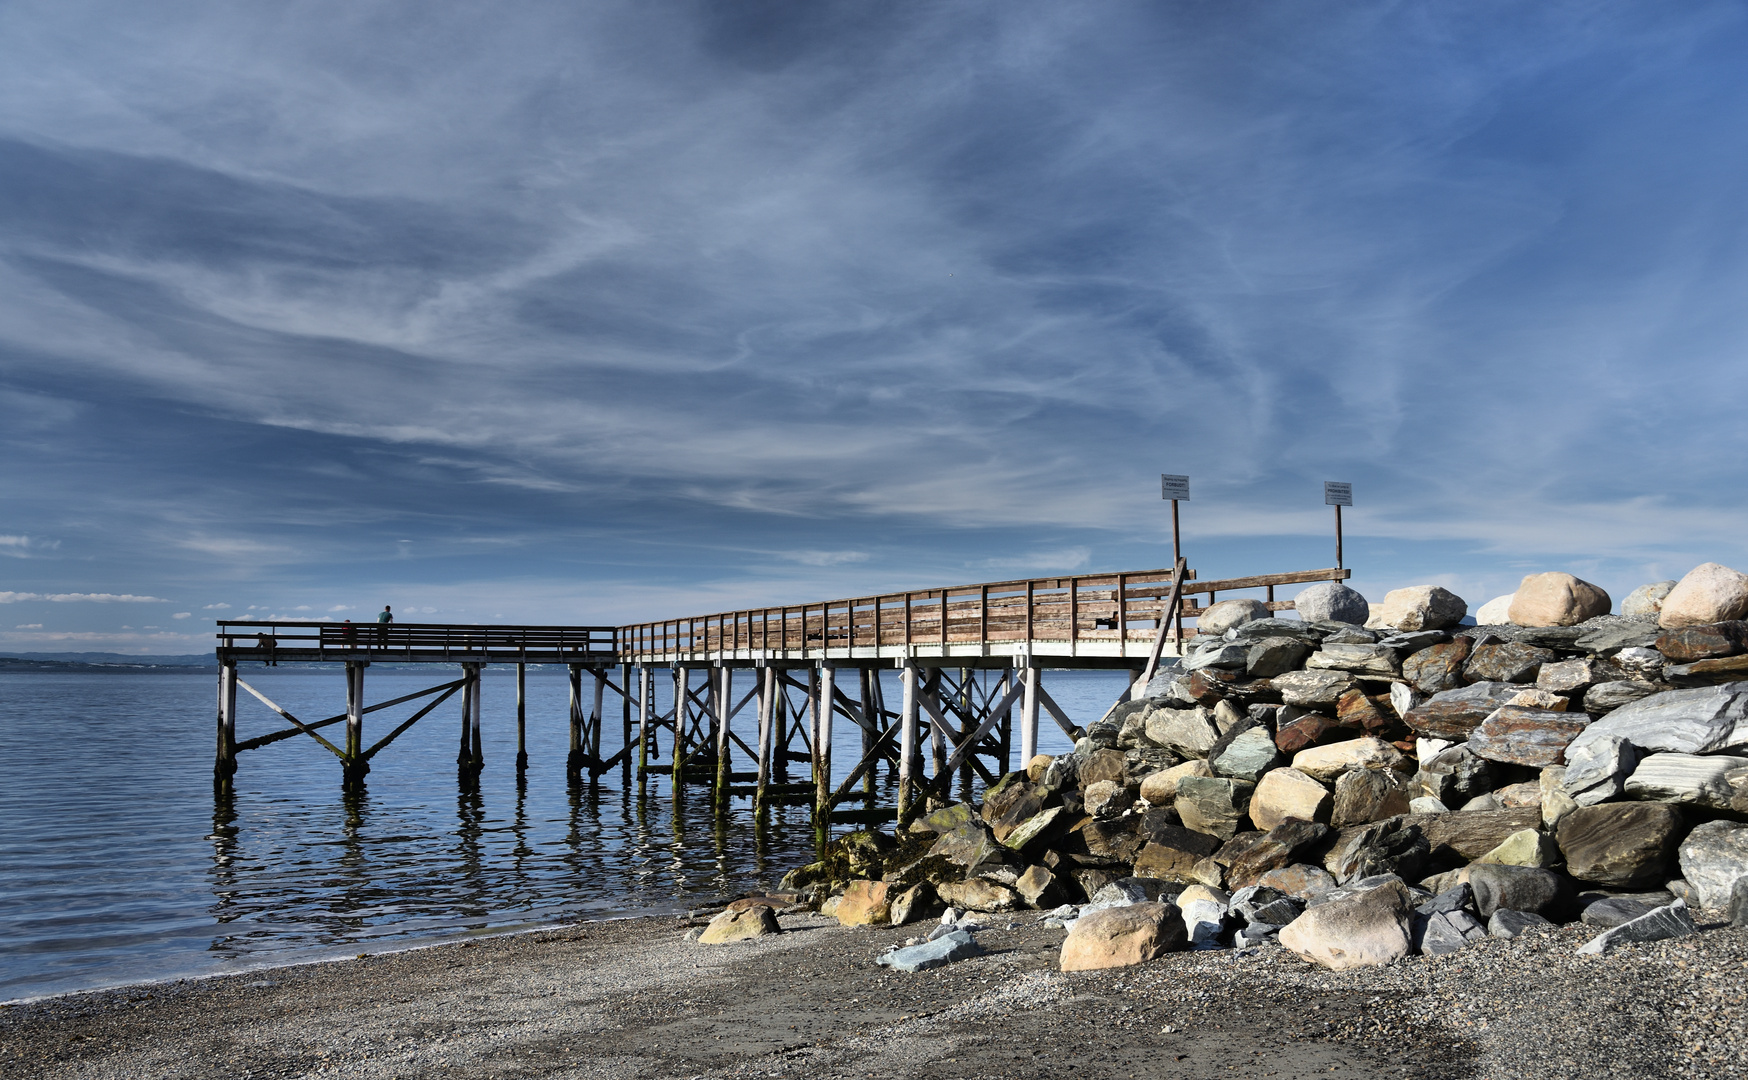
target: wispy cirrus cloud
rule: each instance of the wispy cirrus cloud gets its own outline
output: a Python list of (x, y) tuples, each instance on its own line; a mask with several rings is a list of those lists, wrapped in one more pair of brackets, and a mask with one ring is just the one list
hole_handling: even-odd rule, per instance
[(44, 602), (63, 603), (168, 603), (168, 601), (158, 597), (127, 594), (101, 593), (39, 593), (0, 591), (0, 603)]
[(1594, 565), (1617, 593), (1653, 566), (1748, 560), (1742, 481), (1748, 235), (1733, 182), (1748, 161), (1729, 119), (1748, 105), (1748, 19), (1734, 3), (1503, 5), (1427, 11), (1386, 2), (1285, 7), (812, 4), (778, 14), (760, 5), (609, 4), (500, 12), (454, 5), (424, 13), (416, 36), (322, 0), (277, 13), (77, 0), (0, 9), (0, 439), (6, 447), (7, 554), (32, 575), (7, 584), (45, 598), (93, 581), (142, 594), (247, 596), (280, 613), (340, 595), (468, 594), (468, 617), (501, 609), (469, 591), (490, 584), (545, 617), (624, 608), (638, 595), (690, 609), (815, 589), (827, 597), (980, 575), (1163, 565), (1156, 473), (1191, 472), (1185, 552), (1205, 573), (1252, 573), (1326, 562), (1321, 480), (1355, 481), (1349, 556), (1379, 586), (1444, 574), (1492, 590), (1525, 560)]

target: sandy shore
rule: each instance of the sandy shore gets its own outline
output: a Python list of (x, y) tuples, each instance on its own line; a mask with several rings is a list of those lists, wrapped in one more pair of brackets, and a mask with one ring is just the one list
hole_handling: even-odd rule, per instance
[(1724, 929), (1589, 960), (1572, 955), (1587, 928), (1571, 927), (1477, 945), (1452, 958), (1410, 960), (1387, 969), (1335, 974), (1313, 968), (1278, 949), (1173, 955), (1137, 968), (1065, 975), (1053, 969), (1062, 931), (1039, 928), (1029, 915), (982, 933), (988, 954), (944, 969), (909, 976), (873, 966), (872, 957), (917, 929), (848, 929), (814, 916), (785, 916), (786, 934), (721, 948), (683, 941), (685, 925), (670, 917), (617, 921), (333, 963), (69, 996), (0, 1009), (0, 1077), (274, 1077), (1028, 1077), (1630, 1077), (1748, 1075), (1748, 930)]

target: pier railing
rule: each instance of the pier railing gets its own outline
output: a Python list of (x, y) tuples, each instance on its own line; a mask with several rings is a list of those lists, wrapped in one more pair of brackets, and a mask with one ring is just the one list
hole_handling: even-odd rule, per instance
[[(787, 654), (799, 656), (899, 649), (957, 652), (956, 647), (1046, 642), (1058, 644), (1071, 656), (1082, 650), (1126, 656), (1132, 643), (1145, 648), (1158, 634), (1171, 588), (1171, 570), (1158, 570), (1003, 581), (735, 611), (634, 624), (618, 628), (615, 647), (622, 658), (633, 662), (690, 655)], [(1188, 570), (1178, 615), (1192, 620), (1222, 593), (1264, 589), (1271, 610), (1291, 610), (1294, 602), (1275, 600), (1275, 586), (1345, 580), (1349, 570), (1331, 568), (1201, 582)]]
[(537, 626), (398, 623), (341, 623), (306, 621), (262, 621), (230, 620), (217, 623), (221, 661), (228, 653), (255, 659), (268, 652), (284, 659), (312, 660), (373, 658), (387, 660), (452, 660), (466, 662), (561, 662), (584, 663), (616, 662), (617, 628), (609, 626)]

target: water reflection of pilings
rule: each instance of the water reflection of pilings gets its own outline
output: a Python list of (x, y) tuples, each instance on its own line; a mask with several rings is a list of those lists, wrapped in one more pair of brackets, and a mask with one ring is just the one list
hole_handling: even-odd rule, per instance
[(228, 782), (220, 792), (215, 793), (212, 830), (208, 838), (213, 847), (212, 864), (212, 886), (215, 902), (209, 910), (216, 922), (227, 923), (239, 917), (240, 912), (233, 910), (241, 885), (236, 867), (240, 846), (234, 792)]

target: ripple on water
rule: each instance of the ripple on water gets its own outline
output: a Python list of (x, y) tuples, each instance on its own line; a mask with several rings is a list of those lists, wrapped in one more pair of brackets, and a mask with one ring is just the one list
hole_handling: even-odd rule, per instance
[[(461, 790), (454, 767), (460, 704), (445, 704), (377, 757), (364, 794), (343, 797), (332, 756), (302, 737), (244, 753), (231, 800), (215, 803), (211, 785), (214, 691), (212, 675), (0, 674), (0, 759), (8, 762), (8, 783), (0, 786), (0, 1000), (413, 945), (486, 932), (510, 932), (572, 920), (683, 908), (689, 898), (770, 886), (788, 869), (812, 857), (812, 833), (804, 808), (778, 808), (762, 832), (743, 808), (717, 823), (699, 789), (677, 805), (664, 781), (651, 781), (647, 799), (623, 788), (617, 770), (596, 787), (570, 788), (563, 776), (568, 688), (562, 674), (529, 673), (527, 782), (515, 777), (514, 683), (507, 669), (488, 669), (484, 682), (484, 769), (477, 789)], [(338, 672), (249, 669), (243, 678), (299, 717), (333, 715), (344, 697)], [(1051, 673), (1051, 695), (1082, 723), (1103, 711), (1123, 684), (1120, 673)], [(367, 698), (380, 701), (454, 677), (445, 669), (417, 672), (372, 668)], [(240, 694), (240, 738), (282, 726), (260, 703)], [(383, 733), (421, 704), (414, 702), (367, 718), (367, 732)], [(1061, 752), (1068, 743), (1047, 718), (1039, 736), (1043, 752)], [(602, 750), (610, 756), (620, 745), (610, 729)]]

